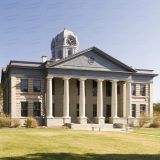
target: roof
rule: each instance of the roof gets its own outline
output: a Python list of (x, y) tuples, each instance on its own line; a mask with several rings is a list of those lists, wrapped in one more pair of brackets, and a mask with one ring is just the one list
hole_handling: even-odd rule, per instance
[(129, 66), (125, 64), (118, 60), (106, 53), (94, 46), (92, 47), (91, 47), (87, 49), (84, 50), (72, 55), (68, 56), (57, 61), (52, 62), (48, 64), (46, 64), (46, 68), (50, 67), (49, 66), (57, 64), (63, 62), (72, 58), (83, 54), (89, 51), (93, 51), (97, 52), (97, 53), (102, 55), (109, 59), (110, 60), (116, 63), (132, 72), (137, 72), (136, 70)]

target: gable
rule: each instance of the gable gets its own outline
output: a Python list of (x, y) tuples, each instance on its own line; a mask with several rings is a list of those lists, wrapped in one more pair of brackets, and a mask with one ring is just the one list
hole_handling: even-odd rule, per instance
[[(57, 68), (72, 69), (89, 70), (106, 71), (130, 71), (125, 68), (119, 65), (114, 62), (113, 62), (102, 55), (99, 54), (92, 50), (79, 55), (66, 60), (60, 63), (51, 65), (50, 66), (49, 68)], [(94, 60), (94, 62), (92, 63), (90, 63), (90, 58), (93, 58)]]

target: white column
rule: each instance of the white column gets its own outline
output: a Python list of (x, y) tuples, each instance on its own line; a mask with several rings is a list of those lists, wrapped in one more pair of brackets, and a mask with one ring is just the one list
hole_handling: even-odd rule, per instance
[(87, 124), (87, 117), (85, 117), (85, 80), (87, 80), (82, 78), (78, 80), (80, 81), (80, 87), (79, 102), (79, 112), (78, 123), (82, 124), (84, 124), (82, 125)]
[(46, 77), (47, 81), (46, 96), (46, 115), (49, 119), (49, 117), (53, 117), (52, 114), (52, 77)]
[(153, 115), (153, 83), (150, 83), (149, 86), (149, 108), (150, 116), (152, 119)]
[(123, 85), (123, 96), (122, 94), (123, 98), (123, 117), (126, 117), (126, 83), (125, 82), (121, 85)]
[(102, 82), (105, 80), (100, 79), (96, 80), (97, 82), (97, 117), (102, 118), (103, 116), (103, 91)]
[(131, 110), (131, 81), (126, 81), (126, 103), (127, 115), (126, 113), (127, 118), (131, 118), (132, 117)]
[(71, 78), (63, 78), (64, 82), (64, 93), (63, 108), (63, 117), (65, 118), (69, 118), (69, 79)]
[(85, 116), (85, 80), (87, 79), (79, 79), (80, 83), (80, 88), (79, 103), (79, 114), (80, 112), (79, 117), (84, 118)]
[(111, 104), (111, 117), (114, 118), (118, 118), (117, 115), (117, 81), (119, 80), (114, 80), (110, 81), (112, 82), (112, 91)]
[(95, 123), (100, 124), (102, 124), (103, 126), (105, 118), (103, 116), (103, 85), (102, 84), (104, 80), (103, 79), (99, 79), (95, 81), (97, 81), (97, 117), (95, 117)]

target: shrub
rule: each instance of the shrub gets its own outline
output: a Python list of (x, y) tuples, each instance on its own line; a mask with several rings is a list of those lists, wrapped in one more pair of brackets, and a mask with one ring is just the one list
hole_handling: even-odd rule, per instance
[(11, 125), (11, 121), (10, 116), (5, 116), (7, 115), (3, 114), (0, 116), (0, 127), (10, 127)]
[(160, 128), (160, 112), (154, 112), (153, 121), (150, 125), (150, 128)]
[(150, 116), (145, 113), (142, 113), (140, 116), (140, 118), (138, 118), (138, 122), (140, 127), (142, 127), (146, 124), (150, 122), (151, 119)]
[(15, 128), (22, 126), (21, 125), (21, 123), (19, 119), (13, 119), (12, 122), (12, 127)]
[(28, 128), (34, 127), (32, 128), (34, 128), (38, 127), (38, 123), (37, 120), (32, 117), (28, 117), (27, 120), (26, 119), (24, 125)]

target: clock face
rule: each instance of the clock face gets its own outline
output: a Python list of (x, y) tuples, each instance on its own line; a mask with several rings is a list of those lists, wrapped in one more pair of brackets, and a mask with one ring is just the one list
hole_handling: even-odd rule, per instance
[(73, 46), (73, 40), (70, 38), (69, 37), (66, 41), (67, 44), (71, 46), (72, 44)]

